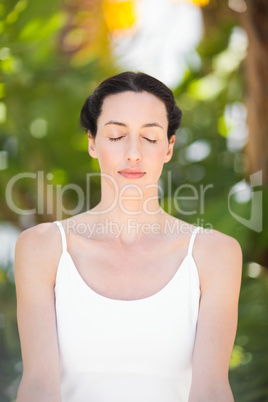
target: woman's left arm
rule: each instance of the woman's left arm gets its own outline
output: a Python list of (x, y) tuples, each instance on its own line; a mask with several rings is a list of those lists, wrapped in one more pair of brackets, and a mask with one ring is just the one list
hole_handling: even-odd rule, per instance
[(194, 252), (194, 257), (197, 263), (201, 287), (201, 295), (196, 338), (193, 356), (192, 381), (189, 402), (233, 402), (234, 398), (229, 383), (228, 376), (229, 364), (236, 333), (238, 314), (238, 303), (240, 290), (242, 269), (242, 255), (240, 246), (237, 240), (213, 230), (213, 233), (204, 233), (197, 236)]

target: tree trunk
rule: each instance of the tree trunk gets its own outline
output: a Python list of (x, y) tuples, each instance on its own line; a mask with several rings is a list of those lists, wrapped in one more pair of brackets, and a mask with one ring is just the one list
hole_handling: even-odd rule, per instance
[(247, 144), (245, 150), (249, 163), (247, 175), (262, 171), (263, 197), (263, 230), (261, 233), (251, 232), (249, 244), (251, 259), (268, 268), (268, 254), (266, 229), (267, 223), (267, 213), (266, 213), (268, 194), (268, 0), (237, 0), (237, 4), (240, 3), (241, 9), (246, 8), (245, 12), (235, 12), (228, 7), (228, 0), (223, 1), (217, 0), (211, 0), (208, 6), (203, 8), (204, 29), (206, 37), (216, 34), (218, 29), (226, 22), (234, 20), (244, 29), (248, 37), (248, 49), (247, 56), (243, 64), (245, 76), (246, 92), (246, 99), (248, 114), (248, 121), (249, 135)]
[(249, 130), (249, 137), (246, 150), (249, 160), (249, 173), (253, 173), (262, 170), (263, 176), (263, 184), (268, 185), (268, 0), (246, 0), (247, 11), (241, 15), (242, 26), (247, 33), (249, 40), (248, 53), (245, 62), (246, 71), (247, 93), (248, 122)]

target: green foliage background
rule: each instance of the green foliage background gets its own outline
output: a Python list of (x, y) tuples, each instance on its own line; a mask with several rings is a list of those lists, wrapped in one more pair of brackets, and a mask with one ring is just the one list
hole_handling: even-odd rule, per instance
[[(0, 218), (2, 222), (9, 222), (21, 229), (41, 222), (64, 218), (68, 214), (56, 215), (55, 211), (61, 212), (54, 195), (52, 214), (45, 203), (44, 213), (29, 215), (26, 220), (9, 208), (4, 195), (9, 179), (22, 172), (44, 172), (44, 186), (63, 186), (75, 182), (85, 193), (87, 173), (99, 171), (96, 161), (89, 158), (87, 151), (87, 138), (78, 125), (80, 109), (85, 99), (101, 80), (121, 70), (112, 59), (107, 42), (108, 30), (98, 38), (101, 51), (91, 55), (81, 63), (73, 63), (73, 53), (64, 52), (60, 39), (68, 22), (69, 14), (64, 2), (60, 0), (35, 1), (19, 0), (5, 0), (0, 3), (0, 149), (7, 158), (7, 168), (0, 170)], [(180, 208), (184, 212), (171, 211), (180, 218), (204, 226), (211, 225), (215, 228), (236, 238), (242, 246), (244, 257), (243, 277), (239, 307), (239, 324), (230, 366), (230, 380), (236, 402), (259, 402), (268, 401), (268, 345), (267, 341), (268, 287), (267, 270), (261, 266), (259, 276), (252, 275), (252, 262), (256, 261), (268, 243), (268, 234), (265, 214), (263, 230), (257, 233), (245, 227), (233, 218), (228, 209), (228, 192), (232, 186), (246, 177), (247, 159), (243, 150), (231, 151), (227, 148), (228, 129), (223, 115), (227, 105), (244, 101), (246, 87), (243, 76), (243, 61), (224, 72), (218, 72), (216, 59), (228, 49), (230, 37), (237, 22), (229, 21), (217, 27), (217, 35), (202, 40), (197, 49), (201, 62), (200, 68), (196, 69), (190, 62), (183, 81), (174, 90), (175, 96), (184, 113), (182, 127), (179, 131), (173, 159), (163, 172), (161, 181), (164, 191), (164, 206), (168, 207), (170, 200), (167, 191), (168, 176), (171, 171), (173, 193), (178, 186), (189, 183), (199, 187), (213, 184), (207, 192), (204, 212), (195, 200), (189, 200)], [(4, 402), (14, 401), (22, 368), (16, 320), (16, 300), (13, 277), (13, 265), (0, 266), (0, 400)], [(18, 207), (27, 209), (36, 208), (38, 201), (36, 180), (24, 179), (14, 186), (13, 195)], [(191, 144), (198, 140), (208, 143), (211, 151), (206, 159), (195, 162), (187, 161), (187, 150)], [(84, 205), (84, 209), (97, 203), (100, 195), (100, 184), (97, 180), (92, 183), (89, 205)], [(246, 218), (250, 217), (250, 202), (241, 204), (234, 201), (232, 205), (235, 211)], [(76, 192), (66, 191), (63, 201), (65, 208), (75, 208), (77, 201)], [(264, 206), (267, 199), (267, 190), (263, 188)], [(191, 196), (185, 186), (184, 195)], [(205, 83), (210, 90), (206, 92), (204, 88)], [(197, 213), (189, 214), (195, 208)], [(205, 80), (212, 77), (214, 81)]]

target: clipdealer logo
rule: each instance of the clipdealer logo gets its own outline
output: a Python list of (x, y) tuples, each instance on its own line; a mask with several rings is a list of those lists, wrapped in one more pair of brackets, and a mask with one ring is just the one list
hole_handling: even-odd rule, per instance
[(263, 228), (263, 192), (261, 188), (262, 184), (262, 169), (250, 175), (250, 197), (251, 201), (250, 212), (250, 217), (247, 219), (239, 215), (232, 210), (231, 205), (231, 198), (237, 196), (244, 191), (248, 190), (248, 183), (244, 180), (238, 184), (240, 186), (235, 186), (229, 191), (228, 198), (228, 208), (230, 213), (238, 222), (256, 232), (261, 232)]
[[(5, 195), (7, 204), (10, 209), (17, 214), (21, 215), (46, 214), (53, 214), (59, 219), (63, 218), (63, 214), (72, 215), (78, 214), (86, 210), (94, 215), (94, 211), (91, 211), (90, 199), (92, 190), (91, 186), (95, 179), (101, 177), (112, 189), (113, 196), (104, 210), (95, 212), (95, 214), (106, 214), (118, 206), (126, 215), (138, 215), (143, 212), (149, 215), (154, 215), (160, 212), (164, 208), (165, 202), (165, 195), (163, 190), (159, 184), (148, 184), (143, 187), (135, 183), (128, 183), (121, 187), (113, 177), (104, 173), (86, 173), (85, 191), (76, 184), (72, 183), (63, 186), (58, 184), (52, 184), (53, 174), (49, 173), (45, 174), (42, 170), (36, 173), (26, 172), (17, 174), (10, 179), (6, 187)], [(191, 184), (183, 184), (177, 187), (173, 193), (172, 188), (172, 184), (171, 175), (169, 175), (167, 183), (167, 196), (168, 204), (166, 209), (168, 213), (176, 212), (177, 214), (185, 216), (194, 215), (199, 212), (202, 216), (204, 213), (206, 192), (211, 188), (213, 188), (213, 184), (195, 186)], [(16, 197), (16, 187), (20, 181), (25, 179), (31, 181), (33, 187), (36, 191), (35, 197), (36, 201), (35, 207), (27, 209), (19, 206)], [(145, 190), (150, 194), (143, 203), (141, 209), (133, 212), (125, 207), (125, 201), (134, 200), (143, 200)], [(77, 202), (73, 208), (67, 208), (64, 204), (69, 192), (75, 193)], [(158, 197), (160, 209), (152, 211), (150, 207)], [(189, 208), (184, 208), (185, 204), (189, 205), (190, 201), (194, 201), (193, 206)], [(187, 189), (188, 195), (184, 195)]]
[[(63, 215), (73, 215), (78, 214), (86, 210), (90, 211), (91, 180), (101, 176), (103, 180), (108, 180), (109, 185), (114, 187), (114, 198), (108, 207), (102, 213), (104, 214), (110, 211), (115, 207), (119, 205), (123, 212), (132, 215), (137, 215), (143, 211), (140, 211), (133, 213), (124, 208), (123, 200), (129, 198), (125, 194), (129, 187), (137, 192), (131, 199), (142, 199), (143, 195), (143, 189), (136, 184), (128, 184), (122, 188), (119, 188), (117, 182), (113, 177), (103, 173), (88, 173), (86, 176), (86, 191), (76, 184), (72, 183), (63, 186), (59, 184), (52, 184), (53, 174), (39, 171), (37, 173), (27, 172), (20, 173), (12, 177), (9, 181), (6, 187), (5, 196), (8, 207), (17, 214), (26, 216), (37, 214), (54, 214), (57, 219), (62, 219)], [(229, 191), (227, 200), (229, 213), (238, 222), (244, 226), (256, 232), (261, 232), (263, 228), (263, 192), (261, 188), (262, 184), (262, 170), (250, 175), (250, 184), (244, 180), (232, 187)], [(163, 209), (167, 209), (167, 213), (173, 214), (174, 211), (180, 215), (186, 216), (198, 214), (205, 215), (205, 205), (206, 193), (209, 189), (214, 187), (212, 183), (206, 186), (201, 185), (197, 187), (190, 184), (183, 184), (172, 192), (172, 184), (171, 171), (169, 174), (167, 184), (167, 195), (168, 205), (164, 208), (165, 202), (165, 195), (162, 188), (155, 184), (148, 185), (147, 187), (158, 187), (158, 196), (160, 207)], [(16, 197), (16, 186), (21, 179), (32, 180), (33, 185), (36, 189), (36, 203), (35, 208), (27, 209), (19, 206)], [(250, 210), (250, 217), (246, 218), (233, 210), (232, 205), (232, 201), (237, 199), (250, 190), (250, 195), (247, 199), (251, 201)], [(66, 208), (64, 201), (68, 196), (69, 191), (76, 194), (77, 204), (72, 208)], [(144, 202), (143, 210), (149, 215), (157, 214), (158, 211), (151, 212), (147, 205), (156, 197), (154, 196)], [(186, 210), (182, 208), (189, 201), (195, 201), (194, 207)], [(184, 190), (190, 191), (190, 195), (185, 196)]]

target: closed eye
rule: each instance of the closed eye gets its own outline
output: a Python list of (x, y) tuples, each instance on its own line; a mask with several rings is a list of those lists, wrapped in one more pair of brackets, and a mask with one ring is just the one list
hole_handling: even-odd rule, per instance
[(109, 140), (112, 141), (117, 141), (124, 137), (125, 136), (119, 136), (121, 137), (111, 138), (110, 136)]
[[(119, 136), (121, 137), (112, 138), (114, 137), (109, 137), (109, 140), (112, 141), (118, 141), (123, 138), (125, 137), (123, 136)], [(157, 141), (158, 140), (153, 140), (146, 137), (142, 137), (145, 139), (149, 142), (152, 143), (156, 143)]]
[(142, 137), (144, 138), (151, 143), (156, 143), (157, 141), (158, 140), (153, 140), (146, 137)]

